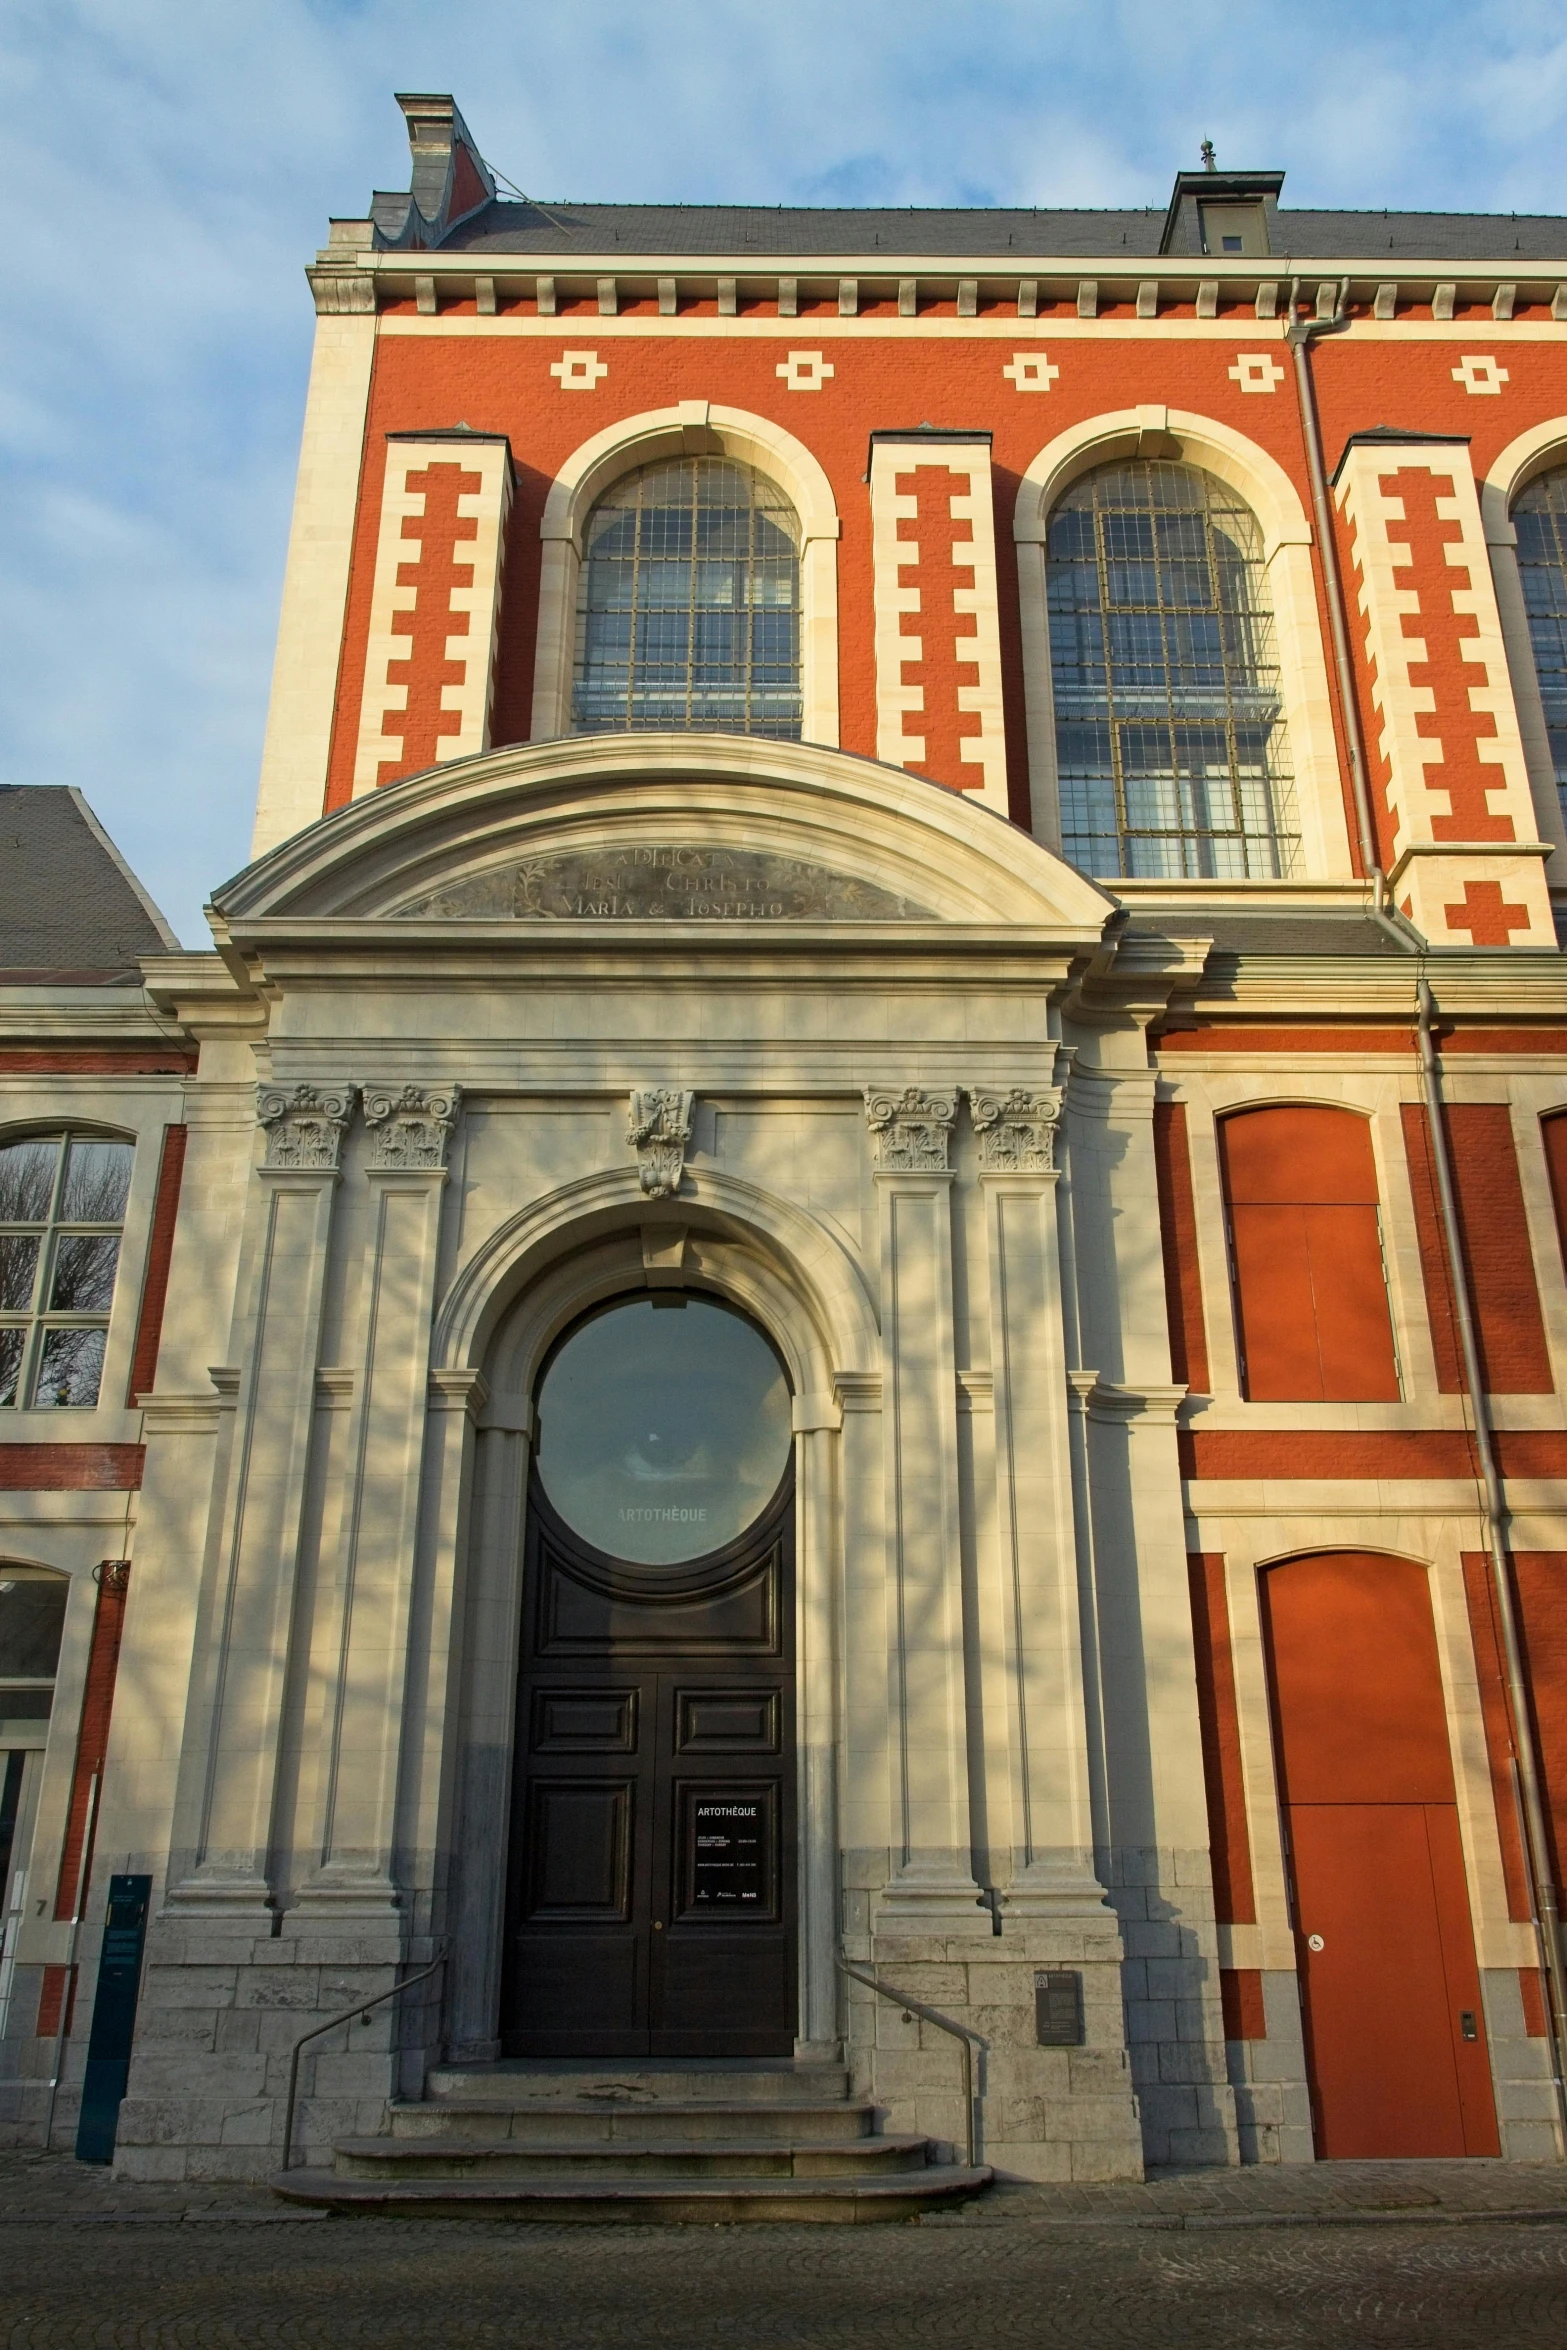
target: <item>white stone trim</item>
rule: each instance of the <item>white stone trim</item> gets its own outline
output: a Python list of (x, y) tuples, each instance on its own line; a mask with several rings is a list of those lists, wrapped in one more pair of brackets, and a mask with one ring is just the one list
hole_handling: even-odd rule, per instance
[(377, 324), (374, 315), (318, 315), (308, 392), (251, 852), (258, 857), (320, 816), (324, 805)]
[(1479, 486), (1481, 512), (1539, 838), (1551, 844), (1554, 854), (1546, 868), (1547, 882), (1559, 887), (1567, 876), (1567, 832), (1549, 742), (1517, 560), (1512, 508), (1519, 494), (1541, 473), (1567, 463), (1567, 414), (1530, 427), (1500, 451)]
[(835, 747), (839, 740), (837, 610), (837, 543), (841, 527), (828, 474), (806, 445), (769, 419), (738, 409), (696, 400), (623, 418), (585, 441), (568, 457), (548, 491), (540, 526), (542, 552), (531, 739), (538, 743), (569, 731), (583, 529), (594, 505), (619, 477), (659, 458), (679, 454), (721, 453), (755, 467), (789, 496), (800, 523), (802, 739)]
[[(446, 638), (446, 660), (465, 663), (465, 680), (442, 687), (442, 708), (460, 713), (460, 729), (443, 738), (440, 764), (487, 750), (494, 677), (502, 564), (512, 482), (509, 446), (502, 440), (398, 439), (388, 443), (352, 791), (356, 798), (377, 788), (381, 763), (403, 757), (403, 739), (383, 731), (386, 713), (406, 709), (408, 686), (388, 682), (388, 668), (409, 658), (415, 638), (403, 632), (406, 615), (414, 610), (419, 588), (399, 584), (399, 569), (421, 557), (421, 541), (403, 535), (404, 520), (425, 512), (425, 494), (409, 489), (410, 476), (440, 463), (480, 476), (480, 489), (458, 497), (459, 516), (477, 519), (477, 536), (457, 543), (463, 552), (472, 551), (472, 585), (449, 590), (450, 613), (467, 613), (470, 631)], [(433, 615), (418, 614), (419, 624), (436, 625)]]
[[(1008, 807), (990, 446), (987, 440), (926, 445), (913, 437), (900, 441), (877, 438), (872, 453), (871, 490), (877, 695), (877, 756), (892, 765), (926, 764), (927, 736), (919, 730), (920, 714), (926, 711), (926, 685), (904, 683), (903, 664), (922, 662), (927, 639), (935, 651), (942, 637), (958, 646), (958, 668), (974, 670), (973, 681), (956, 684), (956, 712), (980, 714), (980, 731), (962, 741), (959, 763), (976, 774), (961, 786), (1005, 817)], [(917, 497), (896, 494), (898, 481), (917, 470), (945, 476), (951, 481), (950, 516), (970, 523), (972, 537), (951, 547), (952, 568), (972, 570), (972, 586), (944, 578), (934, 565), (924, 564), (919, 542), (899, 538), (899, 522), (917, 514)], [(919, 635), (903, 633), (904, 614), (919, 614)], [(973, 632), (958, 636), (956, 621), (972, 613)], [(956, 787), (957, 776), (937, 779)]]
[[(1437, 944), (1472, 945), (1468, 932), (1449, 927), (1449, 914), (1470, 881), (1500, 883), (1505, 901), (1525, 907), (1529, 926), (1508, 943), (1555, 947), (1556, 936), (1535, 833), (1535, 810), (1475, 482), (1467, 447), (1434, 441), (1392, 445), (1361, 441), (1349, 449), (1334, 496), (1353, 534), (1352, 558), (1360, 579), (1357, 623), (1363, 650), (1372, 666), (1372, 694), (1382, 722), (1378, 749), (1391, 777), (1373, 776), (1373, 793), (1386, 790), (1395, 825), (1390, 877), (1418, 927)], [(1425, 665), (1425, 639), (1404, 633), (1404, 618), (1422, 612), (1422, 596), (1439, 600), (1445, 591), (1453, 612), (1475, 621), (1463, 653), (1474, 674), (1467, 691), (1470, 711), (1494, 721), (1494, 736), (1476, 738), (1476, 756), (1495, 773), (1484, 794), (1490, 815), (1510, 822), (1511, 840), (1482, 843), (1436, 839), (1435, 824), (1451, 815), (1441, 736), (1421, 733), (1419, 720), (1437, 709), (1434, 687), (1411, 682), (1411, 666)], [(1458, 580), (1413, 579), (1403, 500), (1384, 491), (1385, 478), (1423, 470), (1434, 479), (1438, 517), (1461, 528), (1445, 557)]]
[(1312, 531), (1297, 491), (1279, 462), (1248, 437), (1214, 419), (1175, 409), (1144, 407), (1101, 414), (1069, 428), (1041, 448), (1022, 476), (1015, 513), (1027, 742), (1034, 837), (1059, 853), (1061, 837), (1046, 593), (1045, 542), (1051, 510), (1067, 488), (1092, 468), (1129, 455), (1173, 456), (1213, 474), (1245, 499), (1261, 527), (1293, 766), (1304, 879), (1348, 877), (1353, 869), (1312, 562)]

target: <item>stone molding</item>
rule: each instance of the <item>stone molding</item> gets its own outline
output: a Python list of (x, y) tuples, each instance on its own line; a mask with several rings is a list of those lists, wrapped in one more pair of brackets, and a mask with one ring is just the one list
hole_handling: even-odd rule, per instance
[(863, 1091), (867, 1124), (872, 1136), (876, 1171), (888, 1173), (950, 1173), (950, 1138), (957, 1111), (958, 1091), (928, 1092), (910, 1085), (899, 1092), (868, 1087)]
[(371, 1171), (444, 1171), (461, 1097), (461, 1087), (425, 1088), (405, 1084), (400, 1090), (366, 1087), (363, 1094), (364, 1114), (369, 1140), (368, 1164)]
[(694, 1093), (688, 1089), (654, 1087), (631, 1091), (628, 1139), (637, 1151), (640, 1189), (650, 1198), (671, 1198), (678, 1192), (684, 1170), (685, 1152), (690, 1140)]
[(1061, 1089), (1013, 1087), (1007, 1091), (967, 1088), (972, 1121), (980, 1146), (980, 1167), (984, 1174), (1019, 1174), (1055, 1172), (1055, 1138), (1062, 1110)]
[(344, 1137), (352, 1118), (357, 1088), (346, 1081), (320, 1084), (258, 1085), (256, 1093), (257, 1117), (266, 1134), (265, 1171), (339, 1171)]

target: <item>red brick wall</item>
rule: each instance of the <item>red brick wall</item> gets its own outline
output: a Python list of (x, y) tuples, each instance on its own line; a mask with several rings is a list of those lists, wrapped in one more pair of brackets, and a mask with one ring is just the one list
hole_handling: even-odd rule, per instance
[(1185, 1104), (1157, 1102), (1154, 1108), (1154, 1146), (1165, 1288), (1169, 1323), (1172, 1378), (1205, 1393), (1209, 1388), (1209, 1372), (1185, 1109)]
[(1198, 1700), (1216, 1911), (1220, 1923), (1255, 1923), (1256, 1915), (1223, 1559), (1221, 1554), (1203, 1553), (1188, 1555)]
[(130, 1405), (154, 1386), (188, 1132), (181, 1124), (165, 1127), (156, 1198), (126, 1402)]
[[(1505, 1103), (1449, 1104), (1445, 1118), (1462, 1246), (1477, 1329), (1478, 1348), (1487, 1392), (1499, 1394), (1550, 1393), (1552, 1382), (1509, 1110)], [(1426, 1114), (1422, 1105), (1404, 1104), (1402, 1114), (1423, 1275), (1440, 1388), (1445, 1394), (1463, 1392), (1461, 1356)]]
[[(56, 1921), (69, 1921), (74, 1914), (79, 1881), (90, 1876), (92, 1857), (89, 1820), (94, 1775), (101, 1781), (106, 1756), (129, 1574), (124, 1562), (114, 1562), (101, 1569), (65, 1831), (56, 1885), (54, 1912)], [(67, 2029), (75, 2003), (76, 1969), (62, 1965), (46, 1967), (36, 2029), (41, 2037), (51, 2037), (59, 2030), (62, 1998), (67, 2000)]]
[(0, 1491), (138, 1490), (142, 1481), (145, 1447), (129, 1444), (51, 1443), (0, 1443)]

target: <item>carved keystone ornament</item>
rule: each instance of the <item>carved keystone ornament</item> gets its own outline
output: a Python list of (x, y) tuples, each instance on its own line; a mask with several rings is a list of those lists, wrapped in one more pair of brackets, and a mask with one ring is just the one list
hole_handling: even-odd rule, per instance
[(348, 1083), (319, 1085), (304, 1083), (291, 1086), (264, 1084), (257, 1086), (257, 1117), (266, 1134), (265, 1168), (276, 1170), (338, 1170), (344, 1135), (351, 1120), (358, 1088)]
[(1036, 1091), (1015, 1087), (1006, 1092), (968, 1089), (972, 1122), (980, 1143), (980, 1162), (982, 1172), (1028, 1173), (1053, 1171), (1055, 1136), (1061, 1112), (1060, 1089), (1047, 1088)]
[(369, 1138), (369, 1165), (372, 1170), (443, 1170), (460, 1100), (460, 1088), (426, 1089), (408, 1085), (395, 1092), (388, 1088), (365, 1088), (364, 1111)]
[(867, 1123), (874, 1140), (875, 1167), (882, 1172), (949, 1172), (949, 1143), (957, 1106), (957, 1092), (928, 1093), (911, 1086), (900, 1092), (867, 1088), (864, 1095)]
[(690, 1138), (693, 1091), (672, 1088), (635, 1089), (631, 1094), (628, 1139), (638, 1152), (640, 1189), (652, 1199), (675, 1196), (683, 1175), (685, 1151)]

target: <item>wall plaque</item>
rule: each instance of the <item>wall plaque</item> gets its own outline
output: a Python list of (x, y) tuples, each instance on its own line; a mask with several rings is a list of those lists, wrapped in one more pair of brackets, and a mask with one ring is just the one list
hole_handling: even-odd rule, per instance
[(674, 840), (549, 851), (463, 876), (410, 901), (395, 911), (398, 919), (880, 922), (934, 919), (928, 909), (876, 883), (770, 850), (724, 847)]

